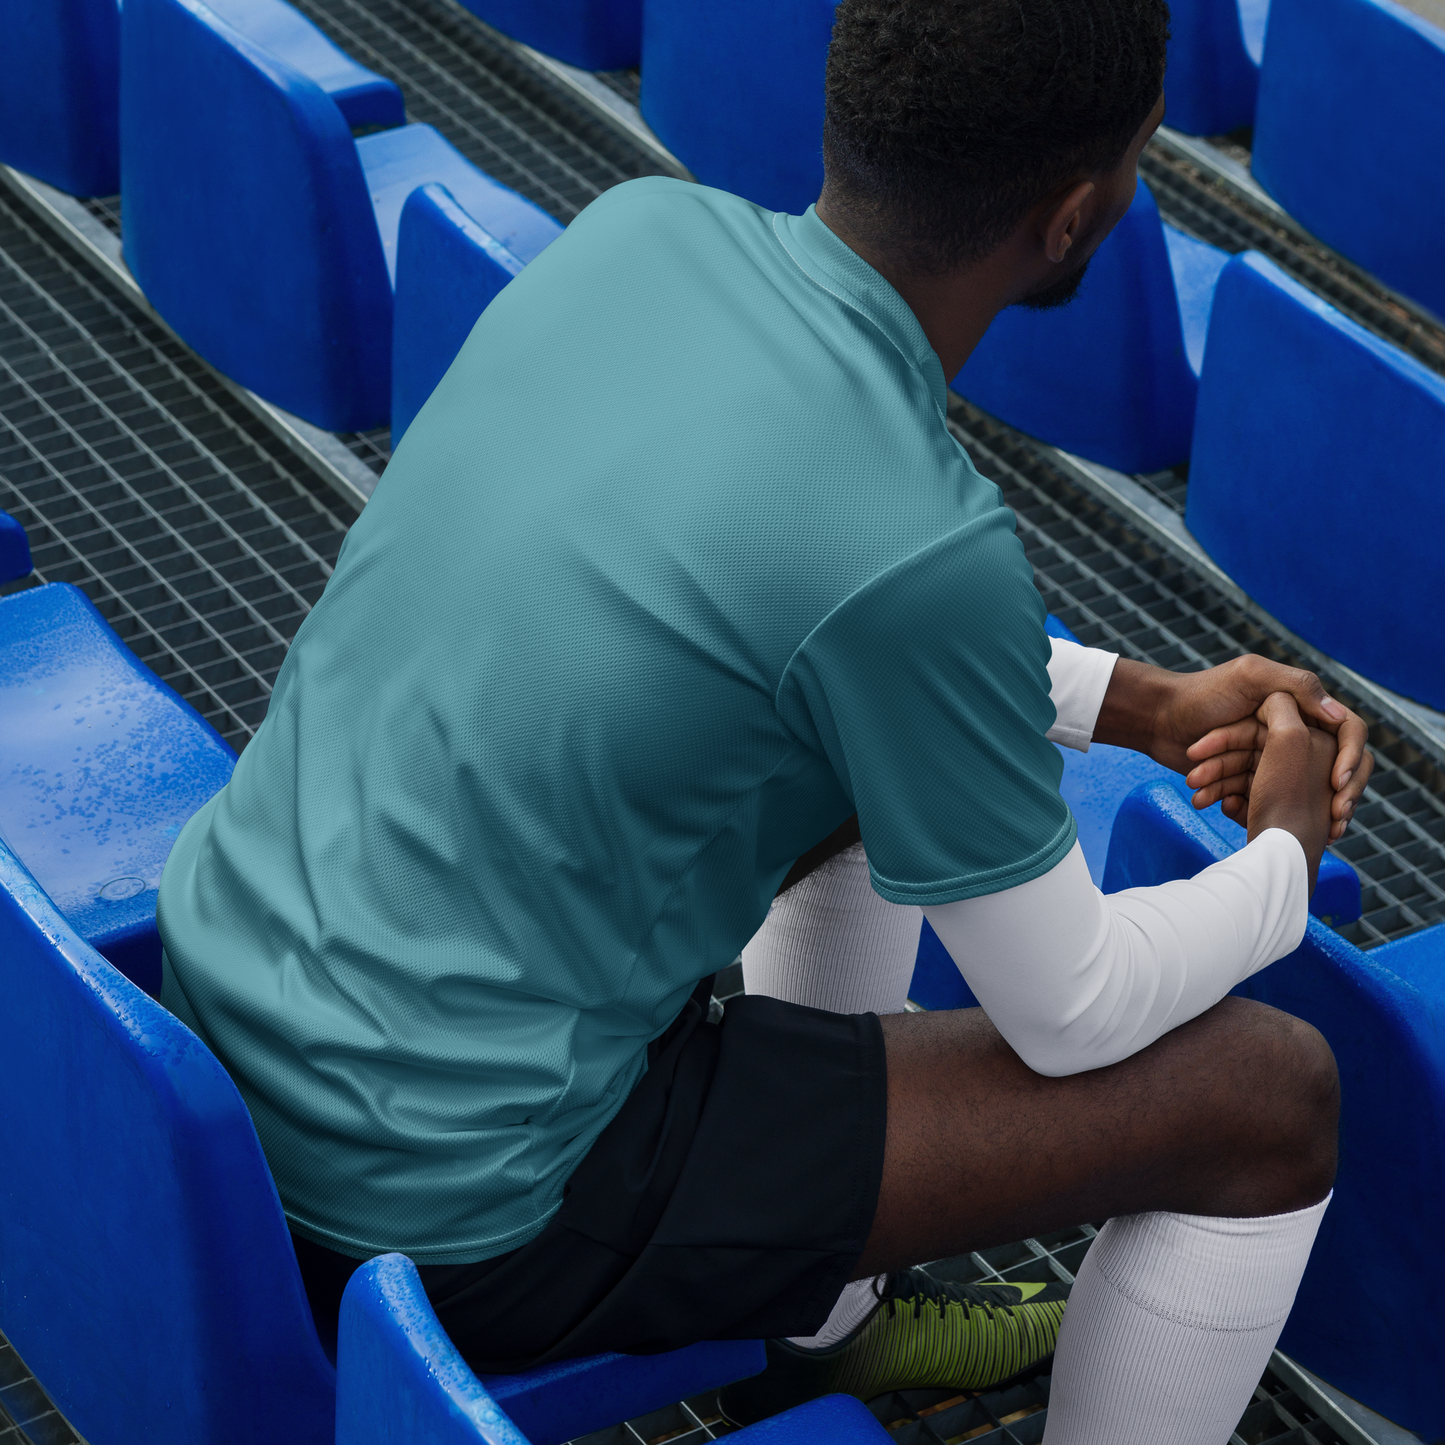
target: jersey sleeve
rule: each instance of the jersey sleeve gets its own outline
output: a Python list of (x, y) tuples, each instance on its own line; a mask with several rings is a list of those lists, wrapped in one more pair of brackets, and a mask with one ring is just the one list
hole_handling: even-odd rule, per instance
[(1043, 626), (1045, 614), (1009, 510), (999, 505), (891, 566), (846, 597), (810, 633), (787, 664), (776, 695), (780, 718), (805, 745), (823, 752), (856, 807), (877, 893), (898, 904), (938, 904), (997, 892), (1041, 876), (1066, 856), (1075, 839), (1074, 820), (1058, 791), (1063, 760), (1045, 734), (1055, 721), (1048, 669), (1051, 648)]

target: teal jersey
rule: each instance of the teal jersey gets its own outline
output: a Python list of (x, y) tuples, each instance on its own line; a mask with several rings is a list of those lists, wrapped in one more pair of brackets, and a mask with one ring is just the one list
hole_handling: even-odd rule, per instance
[(473, 1262), (515, 1248), (539, 1232), (558, 1206), (565, 1181), (644, 1071), (646, 1044), (670, 1023), (699, 979), (728, 964), (758, 927), (792, 861), (857, 811), (878, 892), (897, 903), (934, 904), (1004, 889), (1046, 873), (1073, 845), (1074, 823), (1059, 793), (1043, 607), (1009, 511), (946, 428), (942, 366), (900, 295), (815, 217), (776, 215), (727, 194), (665, 178), (625, 183), (595, 202), (491, 304), (401, 444), (283, 665), (266, 717), (225, 788), (182, 831), (160, 887), (167, 1003), (215, 1049), (248, 1103), (294, 1230), (353, 1257), (396, 1248), (425, 1263)]

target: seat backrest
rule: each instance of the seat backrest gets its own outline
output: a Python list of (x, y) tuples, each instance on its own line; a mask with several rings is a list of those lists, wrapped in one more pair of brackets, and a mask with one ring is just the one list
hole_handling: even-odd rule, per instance
[(227, 1074), (195, 1035), (113, 969), (75, 933), (9, 848), (0, 843), (0, 1153), (0, 1316), (9, 1340), (80, 1434), (105, 1445), (330, 1445), (334, 1430), (334, 1375), (317, 1339), (284, 1220), (248, 1111)]
[(574, 66), (593, 71), (637, 68), (641, 60), (643, 0), (462, 0), (466, 7), (480, 18), (512, 38)]
[(1193, 135), (1218, 135), (1252, 124), (1269, 0), (1170, 0), (1170, 31), (1164, 87), (1166, 102), (1165, 124)]
[(135, 658), (81, 591), (67, 583), (53, 583), (0, 598), (0, 837), (4, 837), (75, 930), (133, 981), (153, 994), (159, 992), (161, 959), (154, 913), (161, 871), (182, 825), (229, 780), (236, 755), (208, 724)]
[(693, 0), (648, 0), (643, 37), (641, 109), (650, 126), (701, 182), (733, 192), (771, 209), (800, 213), (817, 199), (823, 180), (824, 70), (837, 0), (734, 0), (730, 4), (701, 6)]
[(1125, 472), (1150, 472), (1181, 462), (1188, 456), (1197, 381), (1189, 365), (1168, 250), (1155, 200), (1142, 178), (1129, 211), (1096, 251), (1076, 299), (1068, 307), (1040, 312), (1014, 306), (1000, 313), (951, 385), (962, 395), (1013, 426), (1060, 447)]
[(1255, 178), (1300, 222), (1324, 242), (1445, 319), (1445, 272), (1439, 264), (1439, 236), (1445, 227), (1445, 185), (1441, 184), (1440, 156), (1445, 149), (1445, 32), (1392, 0), (1273, 0), (1256, 112), (1251, 163)]
[(118, 85), (120, 62), (120, 21), (116, 0), (0, 0), (0, 32), (5, 38), (3, 79), (0, 83), (0, 160), (72, 195), (109, 196), (119, 190)]
[(1445, 451), (1445, 379), (1344, 316), (1255, 253), (1245, 253), (1225, 267), (1214, 301), (1198, 405), (1186, 511), (1188, 526), (1218, 564), (1256, 600), (1307, 641), (1378, 682), (1437, 708), (1445, 706), (1445, 636), (1437, 622), (1439, 539), (1445, 529), (1445, 494), (1438, 482)]
[(277, 404), (329, 430), (356, 430), (385, 422), (389, 406), (392, 295), (381, 243), (356, 146), (342, 112), (315, 82), (250, 40), (198, 0), (126, 0), (121, 116), (125, 259), (151, 301), (182, 337), (216, 367)]
[[(463, 209), (445, 186), (430, 183), (411, 192), (402, 211), (398, 244), (393, 350), (392, 446), (397, 444), (458, 353), (485, 307), (527, 263)], [(551, 223), (557, 235), (563, 228)]]
[(351, 128), (400, 126), (406, 122), (402, 93), (395, 84), (360, 65), (337, 46), (320, 29), (284, 0), (208, 0), (208, 8), (248, 39), (312, 80), (334, 101)]
[[(1321, 1031), (1336, 1055), (1342, 1082), (1339, 1168), (1333, 1204), (1327, 1213), (1279, 1347), (1302, 1364), (1366, 1405), (1429, 1440), (1445, 1434), (1445, 1405), (1437, 1385), (1440, 1358), (1445, 1357), (1445, 1318), (1418, 1305), (1445, 1287), (1445, 1265), (1434, 1245), (1445, 1188), (1445, 968), (1445, 924), (1366, 954), (1312, 918), (1299, 950), (1253, 976), (1234, 991), (1302, 1018)], [(1221, 840), (1168, 784), (1155, 782), (1134, 790), (1118, 812), (1107, 870), (1114, 887), (1147, 886), (1191, 876), (1220, 856)], [(1351, 1303), (1343, 1315), (1341, 1290), (1347, 1280)], [(1373, 1329), (1343, 1324), (1346, 1313), (1351, 1321), (1374, 1321)], [(1407, 1319), (1409, 1329), (1389, 1327)]]

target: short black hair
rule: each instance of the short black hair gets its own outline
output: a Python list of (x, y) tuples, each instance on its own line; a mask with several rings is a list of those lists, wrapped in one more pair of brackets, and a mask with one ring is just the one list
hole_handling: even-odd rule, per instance
[(1108, 170), (1118, 163), (1160, 96), (1170, 22), (1167, 0), (840, 0), (827, 65), (824, 145), (827, 201), (857, 235), (919, 273), (943, 273), (976, 261), (1005, 242), (1033, 204), (1080, 172)]

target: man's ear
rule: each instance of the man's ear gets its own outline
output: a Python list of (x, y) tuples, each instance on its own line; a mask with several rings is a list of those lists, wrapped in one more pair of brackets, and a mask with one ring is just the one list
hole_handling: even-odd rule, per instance
[(1055, 206), (1046, 218), (1043, 236), (1045, 254), (1051, 263), (1060, 264), (1064, 262), (1084, 229), (1083, 210), (1096, 189), (1093, 181), (1082, 181), (1073, 187)]

